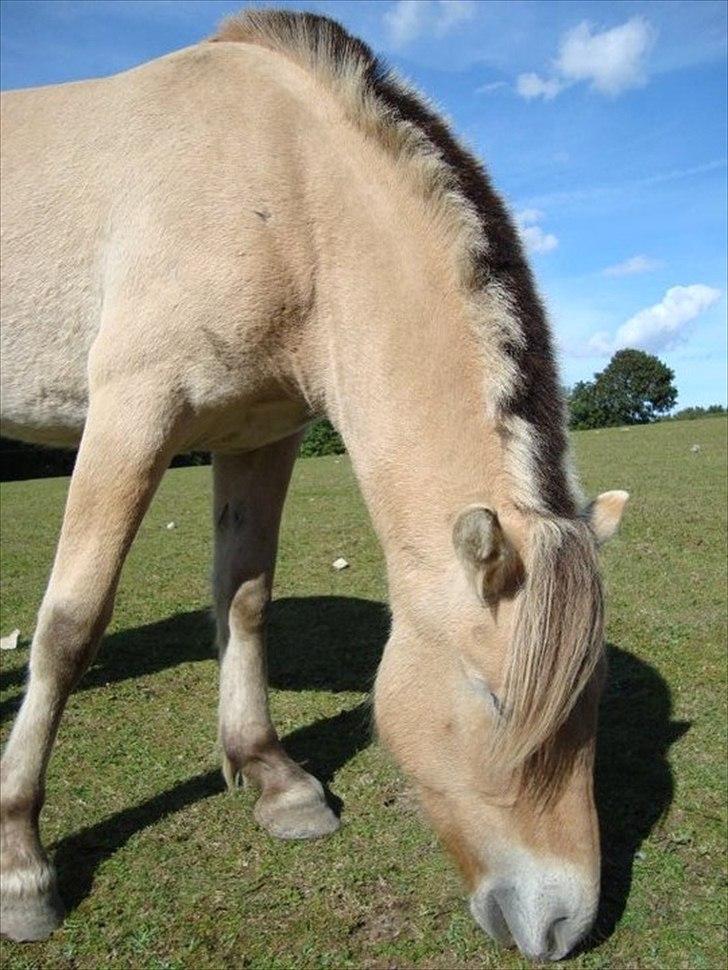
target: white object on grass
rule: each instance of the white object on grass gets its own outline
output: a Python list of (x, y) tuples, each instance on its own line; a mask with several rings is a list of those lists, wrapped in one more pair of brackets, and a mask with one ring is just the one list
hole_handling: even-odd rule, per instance
[(13, 650), (17, 648), (20, 634), (19, 629), (15, 629), (11, 633), (4, 637), (0, 638), (0, 650)]
[(335, 570), (339, 571), (348, 568), (349, 564), (347, 560), (342, 557), (340, 557), (333, 561), (332, 566)]

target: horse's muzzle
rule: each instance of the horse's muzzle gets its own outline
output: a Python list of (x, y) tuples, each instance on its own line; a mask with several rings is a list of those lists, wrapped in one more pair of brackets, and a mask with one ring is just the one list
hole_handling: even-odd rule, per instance
[(497, 942), (504, 946), (517, 946), (524, 956), (535, 961), (559, 960), (568, 955), (591, 928), (598, 904), (598, 881), (587, 879), (573, 865), (558, 866), (554, 861), (545, 868), (534, 859), (503, 876), (494, 875), (485, 879), (471, 897), (470, 908), (477, 923)]

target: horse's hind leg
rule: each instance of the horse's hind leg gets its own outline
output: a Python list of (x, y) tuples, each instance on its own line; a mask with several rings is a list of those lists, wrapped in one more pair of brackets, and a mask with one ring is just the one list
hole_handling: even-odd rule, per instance
[(272, 725), (268, 709), (264, 632), (264, 615), (270, 596), (281, 512), (299, 441), (299, 435), (244, 455), (214, 457), (215, 500), (215, 563), (214, 580), (220, 662), (220, 737), (223, 753), (223, 774), (231, 787), (240, 775), (262, 790), (254, 812), (257, 821), (272, 835), (283, 838), (311, 838), (329, 834), (338, 828), (339, 821), (327, 805), (321, 784), (291, 760), (285, 752)]
[(92, 395), (89, 413), (70, 488), (53, 570), (38, 616), (30, 658), (30, 678), (27, 691), (3, 757), (0, 772), (0, 930), (14, 940), (44, 939), (63, 918), (52, 869), (39, 838), (38, 819), (43, 801), (46, 768), (66, 699), (95, 654), (97, 644), (110, 618), (120, 569), (134, 534), (173, 451), (174, 409), (149, 400), (120, 383)]

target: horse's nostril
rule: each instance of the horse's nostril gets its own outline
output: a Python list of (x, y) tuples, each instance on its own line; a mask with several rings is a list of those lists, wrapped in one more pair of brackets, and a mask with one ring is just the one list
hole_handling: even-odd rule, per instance
[(485, 910), (486, 909), (487, 930), (492, 937), (502, 945), (507, 947), (513, 945), (513, 937), (501, 903), (492, 892), (487, 898)]
[(559, 944), (559, 923), (564, 929), (563, 924), (566, 922), (567, 916), (558, 916), (553, 922), (546, 932), (546, 950), (549, 955), (558, 952), (561, 948)]
[(552, 959), (562, 959), (575, 946), (579, 937), (574, 938), (573, 929), (573, 922), (570, 921), (568, 916), (561, 916), (554, 920), (549, 930), (548, 939), (549, 949), (552, 955)]

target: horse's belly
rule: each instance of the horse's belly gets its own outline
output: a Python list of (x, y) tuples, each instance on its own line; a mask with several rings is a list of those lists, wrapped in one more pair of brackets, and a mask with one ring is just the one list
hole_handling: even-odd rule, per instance
[(31, 362), (15, 357), (3, 367), (0, 397), (0, 434), (5, 437), (49, 445), (74, 447), (80, 440), (86, 418), (88, 398), (85, 380), (79, 380), (74, 367), (35, 367)]
[(3, 303), (0, 319), (0, 358), (2, 362), (2, 379), (0, 383), (0, 433), (11, 438), (52, 445), (73, 446), (79, 442), (84, 426), (88, 405), (87, 356), (98, 328), (98, 299), (88, 300), (87, 287), (70, 283), (69, 276), (35, 273), (24, 265), (14, 274), (17, 262), (12, 247), (3, 247), (4, 260), (2, 289)]
[(190, 428), (190, 434), (180, 450), (196, 450), (229, 453), (250, 451), (290, 436), (306, 427), (312, 420), (311, 412), (300, 402), (280, 399), (276, 400), (242, 402), (238, 405), (196, 420)]

